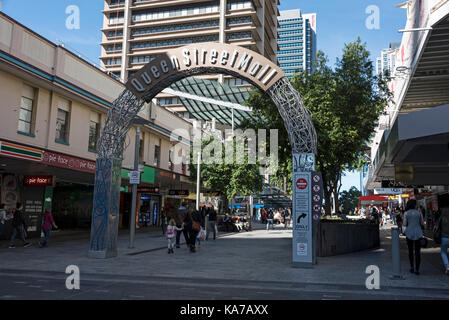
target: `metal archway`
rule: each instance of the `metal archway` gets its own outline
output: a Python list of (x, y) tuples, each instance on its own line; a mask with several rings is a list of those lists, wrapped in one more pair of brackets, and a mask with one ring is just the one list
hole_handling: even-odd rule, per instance
[(300, 94), (296, 91), (278, 66), (261, 55), (245, 48), (233, 45), (216, 43), (203, 43), (172, 49), (161, 55), (146, 65), (127, 82), (126, 89), (114, 102), (108, 113), (107, 118), (98, 143), (98, 151), (92, 220), (91, 238), (89, 256), (99, 258), (115, 257), (117, 253), (116, 243), (117, 241), (119, 201), (120, 197), (121, 163), (126, 137), (133, 120), (146, 102), (150, 102), (154, 97), (164, 89), (177, 81), (187, 77), (203, 74), (228, 74), (245, 80), (267, 93), (275, 103), (284, 122), (292, 148), (292, 153), (300, 153), (317, 154), (317, 136), (309, 113), (304, 105)]

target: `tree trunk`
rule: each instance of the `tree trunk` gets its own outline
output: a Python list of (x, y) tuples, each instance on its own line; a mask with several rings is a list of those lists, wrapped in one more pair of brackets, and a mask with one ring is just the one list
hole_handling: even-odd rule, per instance
[(328, 188), (327, 182), (323, 179), (324, 199), (325, 203), (324, 205), (325, 213), (326, 216), (330, 216), (331, 214), (331, 193), (329, 189)]
[(339, 209), (339, 207), (338, 192), (337, 187), (334, 187), (333, 190), (334, 204), (334, 208), (335, 214), (337, 214)]

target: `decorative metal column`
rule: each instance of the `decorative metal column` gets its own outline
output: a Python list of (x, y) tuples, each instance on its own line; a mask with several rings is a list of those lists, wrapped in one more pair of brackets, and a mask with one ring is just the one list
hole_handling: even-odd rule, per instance
[(106, 122), (101, 134), (98, 145), (98, 157), (96, 163), (96, 170), (90, 244), (88, 256), (94, 258), (109, 258), (117, 256), (117, 243), (120, 197), (122, 158), (123, 150), (125, 146), (125, 138), (135, 116), (143, 106), (144, 101), (137, 98), (129, 91), (125, 90), (113, 104), (107, 115)]

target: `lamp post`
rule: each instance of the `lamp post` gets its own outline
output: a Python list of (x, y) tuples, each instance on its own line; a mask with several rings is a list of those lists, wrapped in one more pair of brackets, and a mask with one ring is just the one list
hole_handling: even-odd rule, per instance
[[(132, 204), (130, 218), (130, 229), (129, 248), (134, 248), (135, 229), (136, 225), (136, 212), (137, 192), (137, 188), (138, 184), (134, 183), (132, 186)], [(140, 142), (140, 126), (137, 126), (136, 129), (135, 151), (134, 160), (134, 165), (133, 169), (134, 171), (138, 171), (139, 162)]]
[(200, 176), (201, 158), (201, 151), (198, 151), (197, 164), (197, 181), (196, 198), (196, 210), (199, 211), (200, 192)]
[[(134, 244), (136, 224), (137, 190), (138, 184), (140, 184), (140, 171), (139, 176), (138, 183), (132, 183), (131, 178), (130, 181), (132, 185), (132, 201), (130, 219), (130, 231), (129, 244), (129, 248), (134, 248)], [(139, 171), (139, 164), (140, 142), (140, 138), (141, 126), (151, 123), (151, 122), (145, 119), (136, 116), (133, 120), (132, 124), (136, 125), (135, 149), (133, 171), (135, 172)]]

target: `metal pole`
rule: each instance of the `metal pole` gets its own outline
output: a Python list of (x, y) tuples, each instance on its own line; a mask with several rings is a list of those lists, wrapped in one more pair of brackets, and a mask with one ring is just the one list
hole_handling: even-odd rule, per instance
[(392, 248), (392, 256), (393, 270), (393, 274), (392, 279), (404, 279), (402, 275), (401, 276), (400, 257), (400, 247), (399, 230), (397, 226), (391, 228)]
[(199, 151), (198, 154), (197, 171), (197, 183), (196, 200), (196, 208), (197, 212), (199, 210), (200, 192), (200, 176), (201, 158), (201, 151)]
[(232, 108), (232, 134), (234, 134), (234, 108)]
[[(133, 184), (132, 189), (132, 205), (130, 217), (130, 231), (129, 248), (134, 248), (134, 242), (136, 223), (136, 212), (137, 190), (137, 184)], [(135, 155), (134, 156), (134, 171), (138, 171), (139, 170), (138, 166), (139, 164), (140, 134), (140, 128), (138, 125), (136, 128)]]
[(249, 203), (250, 201), (249, 206), (250, 213), (249, 216), (250, 230), (252, 231), (253, 212), (254, 203), (253, 205), (254, 199), (252, 195), (250, 197)]

